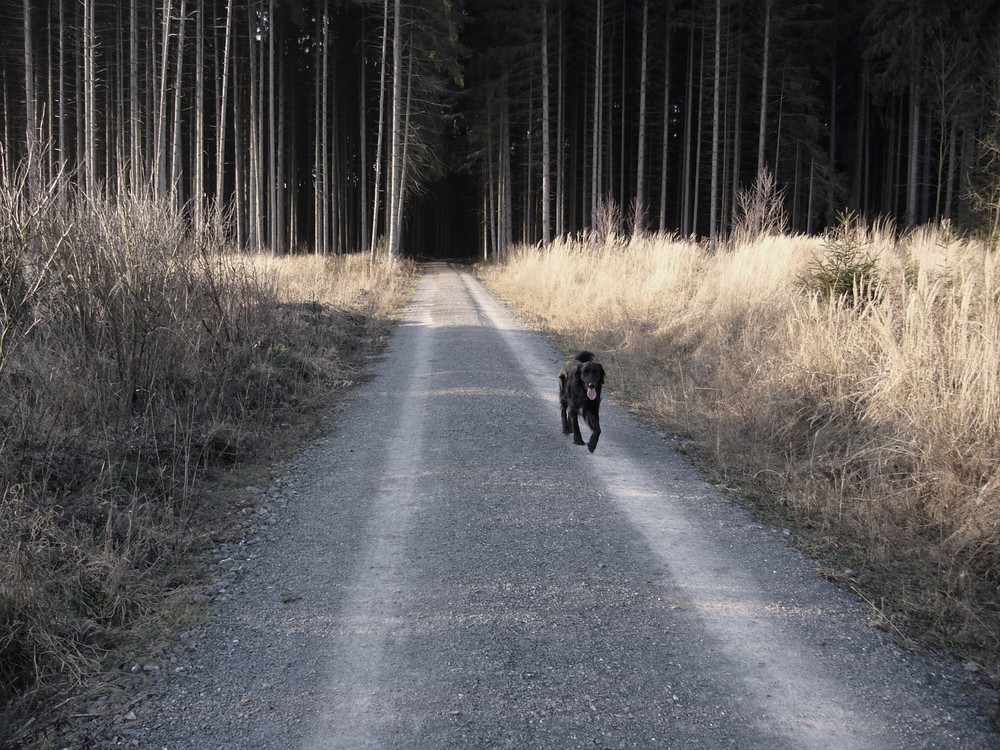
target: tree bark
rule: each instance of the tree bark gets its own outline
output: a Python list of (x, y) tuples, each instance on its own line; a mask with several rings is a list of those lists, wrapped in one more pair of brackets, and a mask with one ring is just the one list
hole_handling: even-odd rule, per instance
[(274, 13), (274, 0), (268, 0), (267, 68), (268, 72), (268, 121), (267, 152), (268, 156), (267, 185), (268, 208), (267, 213), (268, 245), (272, 253), (278, 252), (277, 191), (277, 133), (275, 44), (276, 27)]
[(138, 23), (138, 0), (130, 0), (129, 27), (129, 90), (130, 154), (130, 164), (131, 188), (134, 194), (139, 194), (145, 172), (143, 160), (141, 137), (141, 127), (142, 117), (139, 106), (139, 92)]
[(170, 182), (169, 191), (175, 207), (179, 210), (184, 200), (182, 178), (183, 157), (181, 143), (182, 108), (183, 72), (186, 20), (186, 0), (181, 0), (179, 15), (179, 24), (174, 94), (171, 158), (170, 165)]
[(709, 229), (710, 251), (714, 253), (717, 249), (718, 239), (719, 160), (721, 65), (721, 0), (716, 0), (715, 11), (715, 59), (713, 105), (713, 126), (711, 168), (710, 225)]
[(669, 184), (668, 180), (670, 121), (670, 52), (671, 48), (670, 39), (672, 28), (672, 22), (668, 15), (665, 33), (664, 56), (664, 69), (662, 147), (660, 184), (660, 200), (659, 231), (664, 234), (667, 230), (668, 192)]
[(401, 0), (394, 0), (393, 57), (393, 69), (390, 160), (390, 188), (388, 192), (389, 211), (388, 220), (389, 244), (391, 255), (398, 256), (402, 250), (399, 233), (399, 217), (397, 213), (401, 193), (402, 163), (401, 149), (402, 145), (401, 119), (402, 95), (402, 64)]
[(83, 7), (83, 110), (83, 153), (82, 168), (84, 191), (88, 197), (94, 198), (97, 194), (96, 140), (96, 85), (95, 81), (96, 67), (96, 46), (94, 24), (94, 0), (84, 0)]
[(603, 162), (601, 145), (603, 98), (602, 94), (603, 72), (603, 0), (597, 0), (597, 13), (595, 25), (595, 49), (592, 133), (592, 147), (591, 202), (590, 227), (595, 229), (602, 188), (601, 169)]
[(226, 126), (228, 110), (227, 104), (228, 100), (233, 15), (233, 0), (228, 0), (227, 5), (221, 81), (219, 83), (219, 110), (217, 116), (216, 141), (216, 176), (215, 197), (216, 219), (222, 221), (224, 202), (224, 186), (226, 131)]
[(375, 156), (372, 214), (372, 225), (370, 239), (371, 244), (370, 251), (372, 263), (375, 259), (379, 213), (379, 204), (385, 117), (387, 50), (389, 7), (389, 0), (384, 0), (383, 9), (383, 27), (382, 31), (378, 126)]
[(689, 39), (688, 68), (685, 113), (684, 158), (682, 178), (682, 209), (681, 232), (684, 237), (690, 236), (692, 230), (691, 223), (691, 190), (692, 176), (691, 172), (693, 132), (694, 70), (694, 44), (695, 32), (693, 23), (690, 30)]
[(34, 78), (31, 4), (29, 0), (24, 0), (23, 7), (24, 57), (25, 70), (26, 138), (28, 178), (28, 198), (32, 197), (35, 192), (35, 170), (34, 161), (36, 157), (40, 157), (37, 141), (35, 102), (35, 85)]
[(167, 150), (166, 146), (167, 132), (166, 121), (167, 72), (168, 66), (170, 22), (172, 7), (172, 0), (166, 0), (163, 9), (163, 23), (160, 62), (158, 70), (154, 71), (154, 79), (158, 74), (159, 92), (157, 107), (154, 118), (155, 157), (151, 166), (155, 171), (156, 194), (161, 197), (167, 195)]
[(915, 75), (910, 83), (909, 131), (909, 152), (907, 186), (907, 199), (905, 220), (908, 227), (914, 227), (917, 221), (917, 210), (919, 179), (919, 155), (921, 111), (919, 97), (919, 88)]
[(635, 201), (632, 234), (637, 237), (644, 230), (645, 214), (645, 191), (646, 115), (647, 81), (648, 29), (648, 0), (643, 0), (643, 17), (642, 24), (641, 57), (638, 138), (637, 148)]
[(205, 41), (204, 16), (205, 8), (200, 4), (196, 11), (195, 90), (194, 152), (191, 156), (194, 164), (192, 195), (193, 200), (195, 228), (199, 230), (203, 227), (205, 204), (205, 118), (204, 101)]
[[(759, 209), (763, 199), (763, 182), (761, 178), (765, 165), (765, 153), (767, 118), (768, 78), (768, 71), (770, 55), (770, 39), (771, 13), (773, 0), (765, 0), (764, 37), (762, 59), (762, 73), (760, 107), (760, 114), (758, 134), (757, 163), (755, 185), (755, 206)], [(754, 211), (754, 235), (761, 231), (761, 219), (759, 210)]]
[(541, 203), (542, 243), (545, 248), (551, 244), (551, 218), (550, 213), (551, 205), (550, 166), (551, 162), (550, 125), (550, 98), (548, 48), (548, 17), (547, 0), (542, 0), (542, 43), (541, 54), (542, 76), (542, 144), (541, 193)]

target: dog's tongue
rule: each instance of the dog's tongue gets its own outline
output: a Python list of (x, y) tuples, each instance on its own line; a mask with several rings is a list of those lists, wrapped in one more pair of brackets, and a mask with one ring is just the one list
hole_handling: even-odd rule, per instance
[(597, 391), (592, 387), (587, 388), (587, 395), (590, 400), (596, 400), (597, 396)]

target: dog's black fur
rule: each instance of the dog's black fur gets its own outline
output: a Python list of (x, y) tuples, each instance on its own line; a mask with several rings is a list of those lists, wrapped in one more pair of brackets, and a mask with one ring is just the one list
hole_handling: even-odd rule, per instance
[[(583, 351), (566, 363), (559, 374), (559, 388), (563, 434), (573, 434), (575, 444), (580, 445), (586, 444), (590, 452), (594, 452), (601, 433), (599, 414), (601, 392), (605, 376), (604, 369), (591, 352)], [(589, 442), (584, 443), (579, 426), (579, 419), (581, 415), (592, 432)]]

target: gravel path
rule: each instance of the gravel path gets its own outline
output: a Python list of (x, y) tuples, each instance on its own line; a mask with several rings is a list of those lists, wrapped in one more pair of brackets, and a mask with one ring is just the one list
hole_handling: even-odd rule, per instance
[(469, 275), (440, 265), (429, 269), (401, 327), (369, 380), (334, 412), (329, 430), (296, 457), (273, 487), (253, 491), (259, 499), (246, 543), (215, 550), (216, 561), (229, 571), (211, 592), (207, 623), (187, 632), (173, 656), (135, 669), (144, 697), (110, 730), (108, 744), (174, 750), (370, 748), (997, 748), (1000, 740), (976, 715), (964, 670), (903, 651), (867, 623), (872, 613), (817, 574), (815, 566), (785, 545), (782, 532), (762, 525), (717, 492), (661, 435), (639, 424), (607, 395), (602, 410), (603, 436), (593, 456), (560, 433), (555, 379), (563, 358), (519, 324)]

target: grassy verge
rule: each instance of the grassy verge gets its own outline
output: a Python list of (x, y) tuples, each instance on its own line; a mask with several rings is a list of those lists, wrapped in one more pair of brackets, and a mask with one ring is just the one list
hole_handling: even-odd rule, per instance
[(23, 183), (0, 187), (0, 589), (0, 745), (5, 745), (62, 699), (116, 651), (155, 628), (174, 592), (190, 585), (190, 554), (212, 535), (222, 512), (214, 485), (249, 462), (265, 459), (306, 430), (337, 390), (356, 378), (411, 289), (412, 268), (387, 260), (371, 266), (366, 257), (279, 258), (228, 253), (210, 226), (192, 234), (182, 214), (148, 200), (88, 201), (58, 183), (26, 200)]
[(1000, 267), (991, 248), (928, 228), (899, 238), (886, 229), (845, 224), (827, 238), (769, 237), (710, 255), (697, 244), (661, 237), (625, 242), (559, 241), (549, 251), (523, 247), (508, 264), (482, 269), (487, 282), (504, 298), (571, 349), (588, 348), (600, 352), (616, 394), (668, 429), (694, 438), (708, 467), (724, 485), (736, 489), (773, 521), (795, 528), (803, 545), (826, 563), (828, 575), (864, 595), (875, 607), (872, 623), (925, 646), (948, 649), (997, 671), (1000, 633)]

